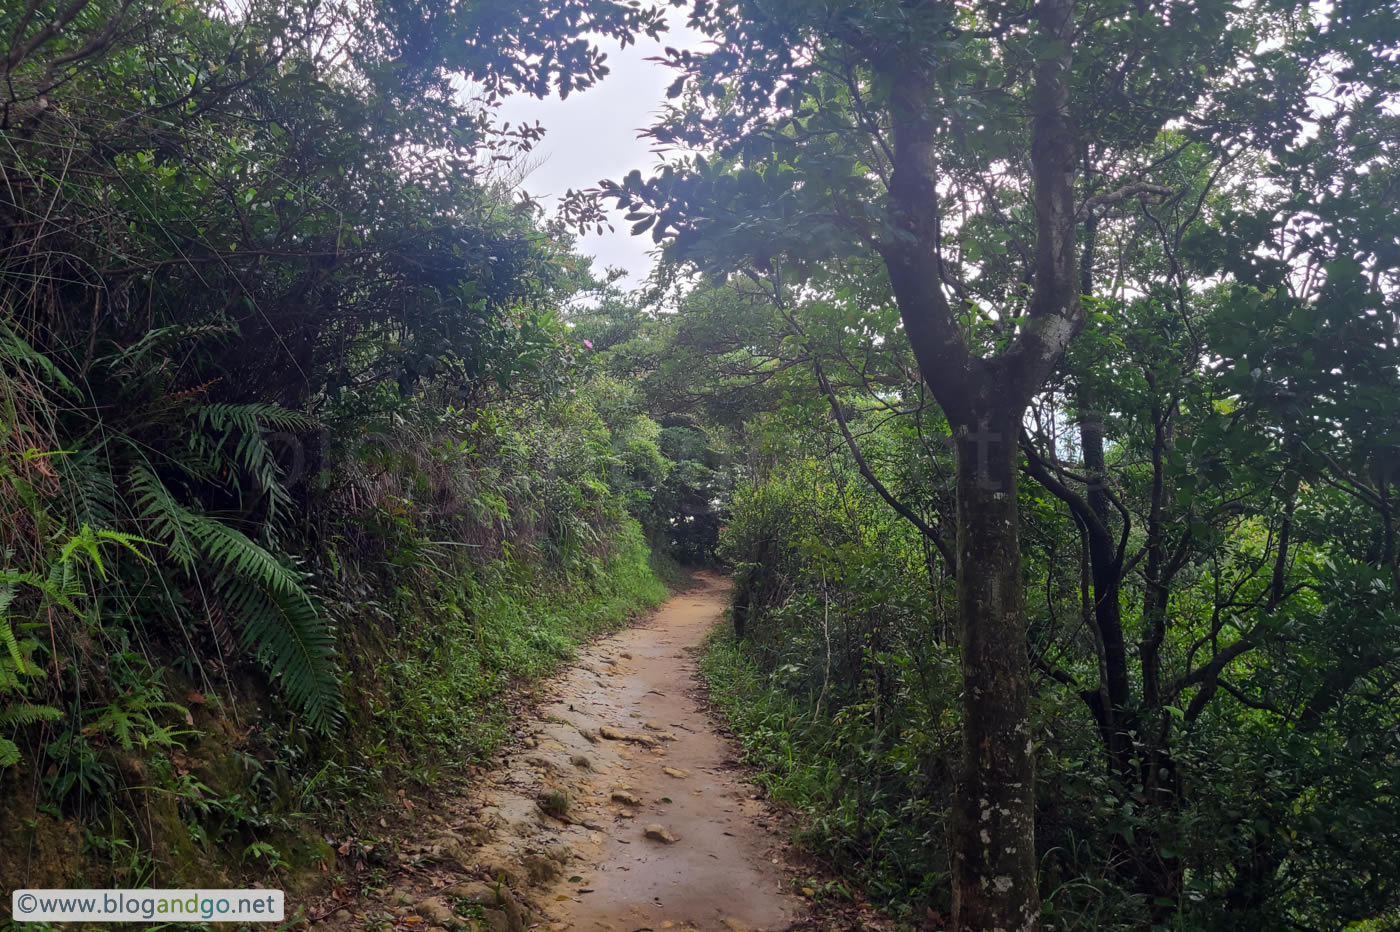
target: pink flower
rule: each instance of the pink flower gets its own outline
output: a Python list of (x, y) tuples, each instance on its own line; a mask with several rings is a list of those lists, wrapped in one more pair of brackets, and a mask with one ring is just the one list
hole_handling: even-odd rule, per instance
[(593, 345), (590, 340), (585, 339), (581, 342), (589, 349), (593, 349)]

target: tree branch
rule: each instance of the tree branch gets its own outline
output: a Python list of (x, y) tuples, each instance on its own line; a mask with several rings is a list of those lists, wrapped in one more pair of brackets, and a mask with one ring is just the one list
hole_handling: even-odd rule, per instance
[(1133, 182), (1114, 191), (1090, 197), (1084, 202), (1076, 213), (1076, 219), (1086, 218), (1094, 208), (1114, 203), (1135, 196), (1146, 194), (1165, 196), (1174, 193), (1175, 189), (1169, 186), (1143, 182)]
[(820, 364), (814, 358), (813, 368), (820, 387), (826, 396), (841, 433), (861, 475), (878, 495), (898, 514), (912, 524), (932, 543), (942, 556), (949, 573), (956, 573), (956, 558), (951, 548), (938, 532), (926, 523), (910, 508), (893, 496), (875, 474), (861, 452), (841, 409), (839, 399), (827, 380)]
[(1074, 203), (1075, 146), (1069, 111), (1069, 84), (1072, 62), (1074, 0), (1044, 0), (1036, 6), (1042, 38), (1058, 46), (1059, 53), (1045, 56), (1037, 63), (1032, 97), (1031, 154), (1036, 232), (1033, 285), (1027, 320), (997, 363), (1002, 393), (1010, 386), (1010, 402), (1024, 404), (1044, 381), (1085, 321), (1078, 288), (1075, 246), (1076, 213)]

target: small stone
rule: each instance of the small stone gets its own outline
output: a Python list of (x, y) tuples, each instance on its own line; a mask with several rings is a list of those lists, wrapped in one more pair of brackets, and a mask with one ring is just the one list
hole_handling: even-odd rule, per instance
[(641, 806), (642, 800), (634, 794), (622, 788), (612, 790), (611, 797), (613, 801), (621, 803), (627, 806)]
[(671, 732), (659, 731), (655, 736), (655, 740), (671, 742), (677, 740), (676, 736)]
[(511, 923), (505, 911), (494, 909), (483, 910), (482, 919), (488, 932), (511, 932)]
[(618, 811), (617, 815), (622, 818), (630, 819), (635, 818), (635, 811), (625, 808)]
[(647, 824), (644, 833), (645, 837), (666, 843), (673, 843), (677, 841), (676, 837), (671, 834), (664, 826), (658, 823)]
[(653, 731), (661, 731), (661, 726), (653, 720), (649, 720), (644, 723), (644, 728)]
[(508, 932), (524, 932), (535, 920), (533, 915), (529, 910), (524, 908), (512, 897), (506, 897), (503, 901), (502, 908), (506, 915), (508, 920), (507, 926)]
[(442, 891), (443, 896), (450, 897), (485, 906), (495, 906), (499, 901), (496, 885), (478, 881), (470, 881), (451, 885)]
[(452, 909), (439, 897), (429, 897), (419, 902), (414, 908), (415, 912), (429, 922), (444, 926), (456, 924), (456, 919)]
[(627, 740), (627, 735), (623, 732), (611, 726), (603, 725), (598, 730), (598, 734), (605, 739), (619, 741)]
[(620, 652), (619, 656), (625, 659), (632, 659), (633, 656), (631, 652), (625, 651)]
[(578, 729), (579, 734), (583, 737), (590, 743), (597, 743), (599, 739), (598, 734), (591, 730), (580, 727)]
[(430, 856), (443, 860), (454, 861), (465, 869), (469, 867), (472, 859), (461, 835), (451, 832), (447, 832), (431, 840), (425, 849)]
[(502, 882), (510, 888), (518, 888), (523, 886), (523, 878), (519, 870), (504, 862), (494, 861), (484, 865), (482, 872), (488, 882)]
[(553, 882), (561, 876), (560, 864), (555, 860), (547, 856), (539, 854), (527, 854), (521, 860), (528, 873), (530, 881), (535, 884), (541, 884)]
[(729, 918), (725, 918), (721, 920), (723, 925), (732, 932), (749, 932), (749, 927), (743, 923), (737, 920)]
[(342, 908), (337, 910), (332, 914), (332, 918), (337, 921), (350, 921), (353, 917), (351, 913), (348, 909)]
[(577, 753), (570, 758), (571, 763), (575, 766), (585, 770), (592, 770), (592, 764), (588, 757)]
[(663, 772), (669, 776), (678, 779), (683, 779), (689, 776), (688, 772), (684, 770), (670, 767), (664, 767)]

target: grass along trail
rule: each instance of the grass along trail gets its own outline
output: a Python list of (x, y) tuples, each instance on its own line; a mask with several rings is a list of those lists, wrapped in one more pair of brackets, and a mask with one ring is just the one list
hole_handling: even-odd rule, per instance
[(681, 593), (637, 625), (600, 640), (582, 653), (576, 665), (547, 684), (528, 739), (465, 796), (444, 800), (427, 818), (437, 826), (399, 849), (398, 864), (379, 896), (330, 911), (313, 928), (487, 929), (508, 932), (532, 928), (586, 932), (686, 929), (737, 932), (786, 929), (803, 911), (781, 856), (786, 844), (767, 827), (777, 821), (736, 763), (737, 751), (716, 728), (698, 694), (695, 650), (723, 616), (728, 580), (702, 574), (697, 588)]

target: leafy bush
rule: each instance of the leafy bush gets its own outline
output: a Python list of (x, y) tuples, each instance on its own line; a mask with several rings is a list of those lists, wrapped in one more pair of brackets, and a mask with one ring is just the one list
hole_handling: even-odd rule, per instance
[(914, 915), (929, 907), (948, 909), (944, 815), (958, 729), (956, 654), (936, 636), (941, 621), (929, 586), (946, 584), (931, 572), (915, 532), (876, 502), (858, 478), (816, 460), (736, 489), (732, 519), (721, 540), (721, 553), (736, 565), (733, 610), (740, 639), (724, 637), (712, 643), (701, 670), (774, 796), (805, 811), (801, 836), (837, 869), (883, 902)]

